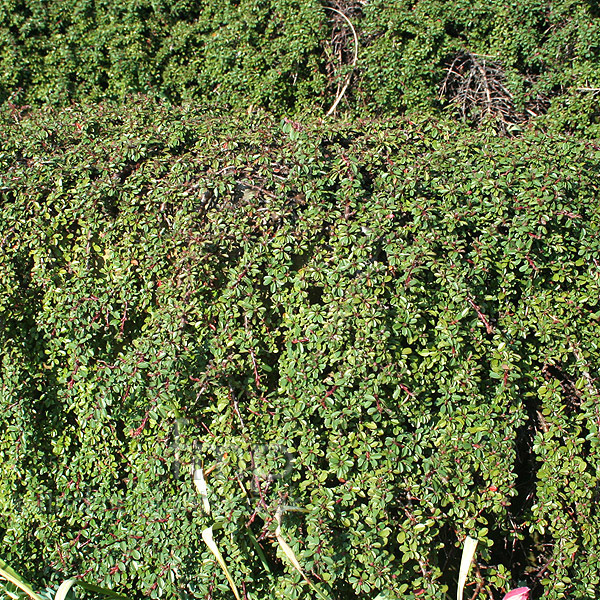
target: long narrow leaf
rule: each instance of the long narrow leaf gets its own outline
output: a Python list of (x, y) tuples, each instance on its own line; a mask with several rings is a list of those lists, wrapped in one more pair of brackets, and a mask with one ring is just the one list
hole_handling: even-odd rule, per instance
[(5, 594), (12, 600), (20, 600), (21, 597), (22, 599), (22, 593), (18, 594), (9, 590), (4, 586), (0, 586), (0, 591), (1, 591)]
[(322, 598), (325, 598), (322, 594), (307, 577), (302, 569), (300, 564), (291, 548), (283, 538), (281, 534), (281, 523), (282, 511), (280, 506), (274, 515), (277, 523), (277, 527), (275, 532), (275, 536), (282, 550), (292, 565), (299, 573), (309, 586)]
[(273, 579), (273, 574), (263, 550), (256, 538), (253, 532), (248, 527), (246, 531), (255, 550), (262, 564), (270, 579)]
[(54, 600), (65, 600), (69, 592), (73, 586), (77, 584), (77, 579), (71, 579), (63, 582), (59, 587), (56, 593)]
[(117, 600), (128, 600), (127, 597), (105, 588), (76, 579), (70, 579), (62, 583), (58, 589), (54, 600), (65, 600), (70, 590), (76, 585), (80, 586), (84, 589), (113, 598)]
[(478, 541), (468, 536), (467, 536), (464, 543), (459, 573), (457, 593), (457, 600), (462, 600), (465, 583), (475, 552)]
[(34, 600), (42, 600), (40, 596), (36, 593), (28, 582), (27, 582), (10, 567), (0, 558), (0, 576), (10, 582), (25, 593)]
[(209, 500), (208, 499), (208, 490), (204, 474), (203, 468), (201, 467), (194, 470), (193, 478), (195, 486), (202, 499), (204, 511), (208, 514), (211, 513)]
[(224, 560), (213, 538), (213, 527), (211, 526), (202, 531), (202, 538), (217, 560), (223, 571), (237, 600), (241, 600), (240, 596), (237, 589)]
[(114, 598), (118, 600), (130, 600), (127, 596), (122, 595), (118, 593), (84, 581), (78, 581), (78, 585), (88, 591), (102, 594), (109, 597)]
[[(213, 525), (202, 531), (202, 538), (215, 557), (222, 569), (237, 600), (241, 600), (240, 596), (234, 582), (223, 558), (214, 540), (213, 533)], [(202, 467), (194, 469), (193, 479), (195, 486), (202, 499), (204, 511), (208, 514), (211, 514), (210, 504), (208, 498), (208, 490)]]

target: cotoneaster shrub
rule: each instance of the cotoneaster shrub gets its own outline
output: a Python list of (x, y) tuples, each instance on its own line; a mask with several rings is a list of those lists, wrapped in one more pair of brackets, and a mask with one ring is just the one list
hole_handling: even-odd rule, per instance
[[(142, 98), (129, 98), (127, 109), (106, 104), (56, 111), (2, 112), (0, 258), (1, 429), (0, 528), (4, 560), (41, 588), (76, 574), (135, 597), (230, 598), (231, 590), (199, 533), (217, 521), (215, 536), (240, 592), (253, 599), (317, 597), (287, 562), (273, 536), (277, 509), (283, 509), (283, 532), (309, 579), (328, 598), (444, 598), (455, 589), (460, 548), (466, 534), (480, 539), (478, 598), (498, 597), (518, 583), (529, 584), (535, 598), (590, 598), (598, 585), (598, 397), (599, 281), (598, 146), (569, 137), (495, 138), (434, 121), (298, 122), (214, 114), (199, 108), (173, 109)], [(189, 471), (193, 463), (205, 470), (213, 516), (204, 515)]]
[[(129, 93), (147, 93), (172, 102), (196, 101), (240, 108), (265, 107), (277, 113), (289, 115), (308, 110), (321, 114), (328, 110), (346, 77), (354, 71), (340, 109), (359, 114), (439, 113), (441, 109), (457, 115), (455, 94), (439, 94), (449, 69), (464, 82), (479, 74), (450, 65), (465, 52), (498, 64), (497, 83), (505, 87), (502, 95), (513, 125), (538, 115), (545, 127), (598, 136), (600, 85), (599, 15), (596, 3), (576, 0), (469, 1), (421, 0), (366, 1), (228, 0), (198, 3), (185, 0), (1, 0), (0, 5), (0, 100), (16, 103), (67, 105), (74, 100), (123, 99)], [(355, 40), (347, 23), (331, 7), (349, 16), (359, 40), (357, 68), (351, 68)], [(483, 107), (474, 106), (473, 114)]]
[(130, 92), (151, 92), (174, 101), (190, 99), (245, 106), (268, 103), (280, 110), (305, 102), (323, 90), (323, 74), (319, 71), (320, 41), (326, 37), (326, 17), (318, 2), (252, 0), (201, 3), (179, 0), (125, 1), (103, 0), (46, 2), (9, 0), (0, 4), (0, 34), (4, 49), (0, 99), (4, 100), (14, 93), (30, 102), (64, 104), (76, 99), (122, 98)]
[(361, 54), (360, 97), (390, 112), (401, 106), (411, 111), (429, 110), (433, 107), (454, 111), (453, 95), (438, 95), (445, 75), (453, 68), (457, 76), (465, 80), (479, 74), (459, 69), (452, 61), (466, 51), (498, 64), (504, 75), (500, 81), (506, 88), (506, 96), (512, 119), (517, 120), (547, 113), (541, 120), (547, 126), (585, 131), (598, 135), (598, 78), (599, 50), (598, 41), (599, 13), (592, 3), (583, 2), (527, 0), (523, 2), (508, 2), (501, 0), (479, 2), (432, 0), (396, 0), (392, 2), (373, 0), (364, 5), (364, 16), (360, 26), (366, 48)]

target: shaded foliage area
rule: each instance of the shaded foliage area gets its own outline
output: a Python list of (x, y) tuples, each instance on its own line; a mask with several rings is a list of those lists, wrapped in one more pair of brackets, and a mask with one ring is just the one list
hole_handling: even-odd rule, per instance
[(599, 269), (598, 146), (539, 134), (497, 139), (430, 120), (324, 124), (215, 114), (199, 109), (175, 109), (140, 98), (129, 98), (129, 109), (107, 105), (23, 114), (5, 109), (0, 130), (0, 318), (1, 420), (0, 535), (9, 563), (50, 583), (76, 573), (139, 597), (229, 598), (228, 586), (198, 534), (209, 521), (202, 515), (188, 469), (194, 463), (205, 465), (215, 518), (223, 525), (216, 533), (238, 586), (256, 598), (308, 597), (311, 593), (278, 552), (273, 537), (275, 511), (284, 506), (284, 532), (309, 577), (330, 598), (443, 598), (455, 585), (460, 545), (466, 533), (480, 538), (480, 597), (498, 597), (523, 577), (538, 598), (588, 598), (598, 586), (598, 409)]
[[(405, 112), (438, 112), (445, 107), (476, 122), (481, 115), (499, 117), (516, 131), (523, 122), (542, 114), (544, 126), (598, 135), (600, 86), (599, 16), (597, 3), (567, 0), (481, 1), (409, 0), (337, 0), (329, 2), (288, 0), (225, 0), (214, 4), (179, 0), (66, 0), (43, 2), (36, 0), (1, 0), (0, 5), (0, 99), (17, 105), (47, 103), (64, 105), (76, 100), (123, 99), (128, 93), (146, 93), (177, 103), (188, 100), (242, 108), (266, 107), (282, 115), (310, 109), (322, 115), (332, 104), (337, 91), (351, 81), (340, 108), (362, 114), (401, 114)], [(500, 105), (491, 107), (484, 96), (465, 109), (460, 95), (438, 93), (447, 75), (460, 56), (480, 57), (495, 67), (490, 89), (503, 85)], [(358, 64), (353, 68), (354, 37), (340, 12), (350, 18), (359, 39)]]

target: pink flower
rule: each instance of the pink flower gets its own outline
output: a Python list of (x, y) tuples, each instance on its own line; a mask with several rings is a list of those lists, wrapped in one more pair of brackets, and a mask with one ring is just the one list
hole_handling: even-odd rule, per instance
[(528, 600), (530, 588), (526, 587), (521, 587), (516, 589), (512, 590), (505, 595), (503, 600)]

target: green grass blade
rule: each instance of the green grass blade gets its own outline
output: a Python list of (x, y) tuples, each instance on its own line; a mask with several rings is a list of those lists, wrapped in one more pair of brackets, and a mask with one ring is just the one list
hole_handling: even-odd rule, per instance
[(247, 532), (254, 548), (262, 564), (270, 579), (273, 580), (273, 573), (262, 548), (253, 532), (248, 528)]
[(127, 597), (102, 587), (75, 579), (69, 579), (71, 580), (64, 581), (58, 589), (56, 594), (54, 600), (65, 600), (70, 590), (76, 585), (80, 586), (84, 589), (113, 598), (117, 600), (129, 600)]
[(114, 599), (119, 600), (129, 600), (128, 597), (113, 591), (84, 581), (77, 581), (77, 584), (85, 590), (90, 591), (107, 596)]
[(27, 582), (1, 559), (0, 560), (0, 576), (14, 585), (25, 593), (34, 600), (42, 600), (40, 596), (36, 593), (28, 582)]

